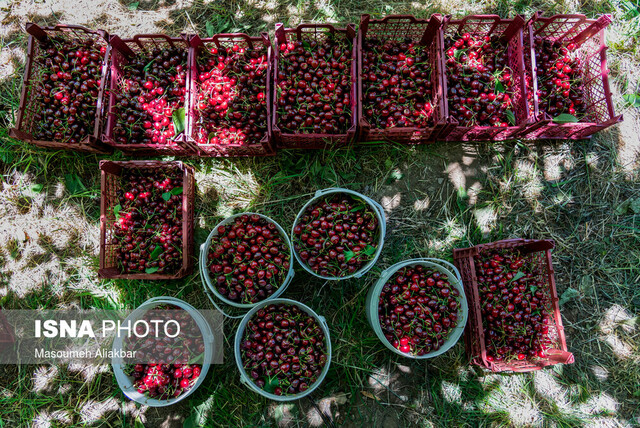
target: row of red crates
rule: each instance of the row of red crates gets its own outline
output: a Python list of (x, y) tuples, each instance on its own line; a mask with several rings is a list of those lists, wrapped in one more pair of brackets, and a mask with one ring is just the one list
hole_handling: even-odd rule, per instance
[[(130, 155), (225, 156), (261, 156), (274, 154), (277, 149), (295, 148), (302, 149), (338, 147), (360, 142), (389, 141), (408, 144), (430, 143), (436, 141), (496, 141), (514, 139), (583, 139), (622, 120), (622, 116), (615, 116), (609, 85), (604, 30), (612, 20), (609, 14), (590, 20), (583, 15), (559, 15), (545, 17), (537, 13), (527, 21), (521, 16), (506, 20), (495, 15), (473, 15), (458, 19), (434, 14), (430, 19), (418, 19), (412, 16), (396, 15), (374, 20), (364, 14), (357, 32), (354, 25), (338, 28), (328, 24), (304, 24), (294, 28), (286, 28), (277, 23), (273, 45), (266, 32), (255, 38), (242, 34), (221, 34), (204, 39), (196, 35), (173, 37), (162, 35), (140, 35), (127, 39), (77, 26), (64, 25), (42, 28), (34, 24), (27, 24), (27, 31), (30, 35), (23, 90), (16, 125), (10, 132), (13, 137), (45, 147), (106, 153), (116, 148)], [(291, 40), (321, 40), (329, 35), (341, 37), (350, 41), (352, 49), (350, 108), (352, 113), (350, 126), (345, 134), (289, 134), (281, 132), (273, 88), (277, 87), (280, 53), (279, 46)], [(266, 76), (267, 129), (260, 141), (231, 145), (199, 144), (195, 138), (196, 122), (194, 110), (199, 89), (197, 74), (197, 59), (205, 48), (234, 45), (266, 50), (268, 64)], [(65, 33), (80, 39), (90, 39), (106, 48), (97, 103), (94, 132), (76, 144), (66, 142), (37, 140), (33, 135), (37, 124), (34, 117), (43, 104), (35, 95), (41, 76), (36, 59), (40, 53), (40, 42), (57, 33)], [(185, 100), (185, 130), (164, 144), (121, 144), (115, 141), (113, 132), (118, 113), (114, 104), (115, 95), (123, 84), (123, 66), (141, 52), (168, 47), (188, 50), (187, 93)], [(362, 78), (363, 42), (372, 37), (384, 40), (411, 41), (428, 49), (431, 66), (431, 84), (433, 88), (434, 124), (429, 128), (397, 127), (377, 129), (363, 116), (363, 83)], [(508, 126), (462, 126), (450, 115), (446, 73), (444, 39), (465, 33), (483, 37), (497, 36), (508, 43), (508, 57), (513, 89), (512, 101), (514, 121)], [(537, 86), (535, 37), (565, 44), (574, 44), (582, 65), (581, 77), (587, 114), (577, 123), (557, 123), (540, 108)]]

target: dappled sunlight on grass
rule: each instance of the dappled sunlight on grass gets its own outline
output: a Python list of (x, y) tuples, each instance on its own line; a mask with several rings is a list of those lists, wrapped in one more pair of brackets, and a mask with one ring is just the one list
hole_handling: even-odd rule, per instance
[(490, 375), (487, 379), (497, 380), (500, 386), (496, 388), (485, 399), (481, 406), (485, 410), (489, 410), (499, 413), (503, 413), (510, 423), (518, 426), (539, 424), (542, 420), (543, 416), (538, 407), (526, 391), (526, 386), (529, 381), (528, 376), (509, 376), (501, 377)]
[(600, 339), (610, 346), (616, 356), (621, 359), (628, 359), (634, 357), (640, 361), (640, 354), (634, 352), (632, 345), (618, 336), (616, 332), (616, 327), (621, 328), (625, 332), (633, 335), (636, 331), (635, 325), (637, 318), (632, 315), (629, 311), (619, 305), (613, 305), (605, 312), (599, 325), (601, 334)]
[(456, 384), (447, 381), (443, 381), (441, 385), (443, 395), (444, 399), (450, 403), (460, 403), (462, 400), (462, 392), (460, 386)]
[(399, 207), (402, 201), (402, 193), (397, 193), (392, 196), (383, 196), (381, 200), (381, 204), (382, 206), (388, 214), (394, 209)]
[(107, 412), (115, 412), (120, 410), (120, 403), (116, 398), (112, 397), (102, 401), (89, 400), (84, 403), (80, 409), (80, 413), (82, 416), (82, 423), (90, 423), (102, 420)]
[(49, 428), (53, 426), (58, 426), (58, 424), (65, 424), (69, 425), (73, 422), (70, 412), (63, 410), (58, 410), (50, 413), (46, 411), (40, 411), (33, 421), (33, 428)]
[(46, 390), (51, 390), (58, 374), (58, 366), (40, 366), (34, 371), (32, 380), (33, 384), (32, 391), (38, 393), (42, 393)]

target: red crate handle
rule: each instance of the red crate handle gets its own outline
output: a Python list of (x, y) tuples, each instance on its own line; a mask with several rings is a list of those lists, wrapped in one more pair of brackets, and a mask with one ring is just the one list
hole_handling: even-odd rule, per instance
[[(391, 22), (401, 22), (405, 21), (411, 24), (426, 24), (427, 26), (419, 43), (421, 46), (430, 46), (442, 24), (442, 18), (440, 14), (433, 14), (430, 19), (418, 19), (411, 15), (389, 15), (379, 20), (373, 20), (377, 24), (385, 24)], [(371, 19), (369, 13), (361, 15), (360, 29), (362, 32), (363, 36), (366, 36), (368, 30), (368, 26)]]
[(539, 21), (543, 23), (540, 28), (535, 31), (534, 35), (538, 34), (549, 26), (550, 24), (559, 20), (566, 20), (577, 19), (577, 20), (572, 28), (568, 30), (565, 34), (570, 33), (577, 26), (581, 24), (586, 20), (586, 16), (582, 14), (559, 14), (548, 17), (544, 17), (542, 11), (536, 11), (529, 21), (531, 23)]
[[(571, 364), (575, 362), (575, 357), (571, 352), (565, 351), (560, 351), (560, 352), (547, 355), (547, 359), (546, 364), (533, 366), (527, 365), (520, 367), (517, 366), (508, 368), (510, 371), (522, 373), (527, 372), (544, 369), (543, 368), (548, 365), (563, 364)], [(492, 367), (498, 366), (496, 363), (491, 363)]]
[(607, 14), (601, 16), (591, 24), (588, 28), (584, 30), (573, 38), (572, 42), (579, 46), (583, 44), (587, 40), (606, 28), (612, 21), (611, 15)]
[[(469, 21), (474, 22), (493, 21), (493, 25), (487, 33), (492, 33), (497, 25), (499, 24), (502, 19), (499, 15), (470, 15), (464, 17), (459, 21), (458, 26), (457, 32), (460, 33), (464, 27)], [(451, 18), (450, 14), (448, 18)]]
[(250, 49), (254, 49), (254, 44), (258, 41), (262, 42), (266, 47), (271, 45), (267, 32), (261, 32), (259, 37), (252, 37), (244, 33), (223, 33), (217, 34), (213, 36), (207, 40), (215, 43), (219, 47), (221, 42), (228, 41), (228, 42), (239, 41), (244, 41), (248, 45)]
[(32, 22), (28, 22), (25, 26), (26, 32), (31, 35), (35, 38), (42, 42), (44, 42), (48, 37), (47, 31), (52, 31), (63, 32), (66, 30), (77, 30), (89, 34), (96, 34), (101, 36), (107, 41), (109, 37), (109, 33), (104, 30), (91, 30), (79, 25), (72, 25), (58, 24), (52, 27), (41, 27), (37, 24)]
[(132, 40), (142, 49), (144, 49), (144, 41), (155, 41), (159, 39), (163, 39), (165, 41), (173, 48), (175, 48), (174, 39), (166, 35), (162, 34), (141, 34), (133, 36)]

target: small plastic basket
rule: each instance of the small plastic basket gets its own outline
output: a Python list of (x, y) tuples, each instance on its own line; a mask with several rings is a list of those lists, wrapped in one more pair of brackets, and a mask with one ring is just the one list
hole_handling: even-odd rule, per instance
[[(574, 363), (574, 356), (567, 349), (566, 341), (559, 308), (553, 268), (551, 260), (551, 251), (554, 247), (554, 242), (550, 240), (509, 239), (462, 249), (454, 249), (453, 253), (454, 261), (460, 272), (469, 302), (470, 314), (469, 326), (465, 336), (465, 346), (472, 363), (495, 372), (507, 371), (522, 372), (537, 370), (549, 365)], [(516, 250), (535, 258), (543, 274), (541, 279), (547, 284), (543, 292), (548, 296), (546, 309), (550, 316), (549, 331), (548, 335), (555, 347), (546, 351), (548, 357), (510, 361), (488, 361), (487, 356), (481, 310), (482, 305), (479, 294), (474, 257), (484, 252), (501, 249)]]
[[(163, 144), (157, 143), (143, 143), (137, 144), (127, 143), (123, 144), (114, 140), (114, 130), (119, 112), (116, 110), (115, 97), (124, 85), (125, 77), (123, 73), (123, 67), (131, 58), (155, 48), (161, 48), (179, 47), (188, 51), (189, 45), (186, 36), (176, 37), (171, 37), (161, 34), (146, 35), (135, 35), (132, 39), (121, 39), (118, 35), (113, 35), (108, 39), (111, 47), (110, 78), (107, 91), (108, 97), (106, 101), (108, 108), (105, 114), (106, 126), (102, 137), (103, 142), (122, 151), (128, 155), (165, 155), (186, 156), (196, 154), (195, 150), (185, 139), (184, 131)], [(187, 72), (186, 92), (184, 106), (186, 115), (187, 102), (189, 97), (188, 67), (189, 63), (188, 58), (184, 65)]]
[[(514, 138), (520, 133), (525, 130), (532, 120), (527, 104), (527, 93), (525, 83), (525, 78), (523, 44), (523, 29), (525, 25), (525, 19), (519, 15), (512, 19), (503, 19), (496, 15), (470, 15), (458, 20), (446, 15), (442, 28), (440, 52), (445, 53), (444, 39), (448, 37), (460, 36), (466, 33), (478, 36), (487, 36), (498, 35), (508, 43), (508, 50), (509, 66), (513, 71), (512, 76), (514, 91), (511, 95), (515, 119), (515, 124), (507, 127), (483, 126), (461, 126), (454, 118), (449, 119), (453, 125), (445, 130), (438, 138), (448, 141), (474, 141), (505, 140)], [(448, 70), (444, 67), (443, 83), (445, 98), (448, 105), (448, 95), (446, 74)]]
[[(104, 161), (100, 161), (101, 178), (101, 205), (100, 228), (100, 267), (98, 273), (100, 278), (112, 278), (154, 280), (179, 279), (192, 273), (194, 261), (193, 253), (194, 249), (194, 214), (195, 182), (193, 168), (178, 161), (169, 162), (157, 161)], [(174, 274), (143, 273), (125, 274), (121, 273), (117, 265), (114, 246), (110, 241), (114, 233), (113, 226), (115, 219), (114, 207), (118, 204), (117, 193), (119, 183), (118, 179), (123, 169), (141, 169), (156, 169), (175, 168), (180, 170), (183, 178), (182, 208), (182, 267)]]
[[(440, 259), (430, 258), (416, 258), (397, 263), (383, 271), (380, 278), (375, 285), (371, 287), (367, 296), (365, 306), (367, 319), (376, 335), (387, 348), (395, 353), (404, 357), (416, 359), (426, 359), (435, 357), (443, 354), (455, 345), (461, 337), (466, 325), (468, 317), (468, 309), (467, 300), (462, 283), (462, 279), (458, 270), (455, 266), (448, 262)], [(451, 284), (457, 289), (460, 294), (460, 309), (458, 313), (458, 323), (449, 335), (443, 345), (437, 350), (421, 356), (404, 353), (392, 346), (385, 336), (379, 322), (379, 297), (382, 290), (389, 279), (399, 270), (405, 267), (419, 265), (434, 269), (447, 275)]]
[[(60, 24), (53, 27), (41, 27), (34, 23), (26, 23), (26, 31), (29, 35), (27, 50), (27, 57), (23, 80), (23, 85), (15, 128), (10, 128), (10, 136), (33, 144), (40, 147), (106, 154), (112, 152), (111, 148), (100, 141), (102, 129), (101, 114), (102, 116), (104, 87), (108, 73), (108, 67), (110, 56), (110, 48), (107, 41), (109, 36), (105, 31), (101, 30), (94, 31), (77, 25), (64, 25)], [(50, 36), (58, 35), (63, 34), (71, 38), (85, 40), (92, 40), (99, 45), (108, 48), (102, 64), (99, 89), (95, 109), (95, 123), (93, 131), (90, 135), (86, 135), (79, 143), (68, 143), (56, 141), (35, 140), (34, 133), (38, 125), (34, 117), (44, 106), (44, 102), (36, 97), (33, 90), (42, 84), (41, 67), (37, 60), (41, 52), (39, 41), (44, 41)]]
[[(264, 215), (251, 212), (244, 212), (228, 217), (216, 225), (209, 235), (205, 243), (201, 244), (199, 261), (200, 269), (200, 273), (203, 283), (205, 292), (214, 307), (227, 317), (239, 319), (245, 315), (233, 316), (226, 313), (220, 308), (215, 299), (219, 300), (225, 304), (235, 308), (247, 310), (260, 304), (277, 298), (282, 295), (293, 279), (295, 273), (293, 259), (293, 247), (288, 235), (282, 227), (272, 219)], [(208, 265), (208, 254), (212, 241), (218, 234), (218, 227), (233, 223), (237, 217), (244, 215), (257, 215), (266, 220), (274, 224), (290, 249), (290, 266), (284, 281), (278, 289), (273, 294), (262, 301), (254, 304), (240, 303), (230, 300), (219, 293), (209, 274)]]
[[(357, 75), (358, 89), (358, 97), (357, 114), (359, 131), (358, 142), (388, 141), (406, 144), (420, 144), (434, 142), (437, 136), (451, 124), (447, 121), (448, 111), (442, 82), (444, 69), (440, 38), (443, 34), (439, 31), (442, 24), (441, 15), (433, 15), (429, 20), (416, 18), (410, 15), (391, 15), (381, 19), (373, 19), (367, 14), (362, 16), (358, 32), (357, 45), (358, 71)], [(402, 41), (409, 40), (420, 45), (429, 47), (431, 74), (431, 83), (434, 96), (432, 100), (434, 107), (434, 126), (426, 128), (406, 127), (396, 127), (385, 129), (375, 129), (364, 116), (364, 95), (362, 73), (364, 41), (371, 37), (376, 37), (382, 40), (393, 40)]]
[[(275, 31), (276, 40), (274, 53), (275, 57), (273, 74), (274, 90), (272, 113), (272, 131), (276, 147), (282, 149), (314, 149), (337, 148), (351, 144), (356, 137), (357, 121), (357, 52), (355, 27), (352, 23), (343, 28), (337, 28), (329, 24), (302, 24), (294, 28), (285, 28), (283, 24), (277, 23)], [(290, 134), (282, 132), (278, 124), (278, 102), (277, 95), (279, 75), (278, 77), (278, 68), (280, 53), (280, 44), (293, 40), (324, 40), (328, 34), (340, 34), (346, 39), (351, 41), (352, 45), (351, 84), (350, 104), (351, 114), (351, 125), (345, 134), (308, 134), (298, 133)]]
[(293, 247), (293, 252), (297, 261), (306, 271), (315, 276), (322, 279), (335, 281), (361, 277), (373, 267), (377, 261), (381, 253), (384, 243), (386, 232), (386, 220), (384, 210), (381, 205), (372, 199), (362, 194), (348, 189), (340, 188), (327, 188), (322, 190), (318, 190), (313, 198), (306, 203), (299, 212), (293, 225), (291, 234), (293, 243), (295, 235), (293, 231), (307, 207), (323, 196), (339, 193), (345, 193), (356, 197), (364, 201), (373, 208), (373, 211), (377, 218), (380, 229), (380, 236), (377, 249), (372, 260), (371, 260), (358, 271), (352, 274), (341, 277), (328, 277), (322, 276), (315, 272), (302, 260), (297, 251)]
[[(130, 399), (138, 403), (152, 407), (166, 407), (177, 403), (183, 400), (193, 393), (203, 382), (208, 372), (210, 366), (213, 360), (214, 352), (214, 336), (210, 325), (201, 313), (191, 305), (179, 299), (165, 296), (161, 296), (147, 300), (128, 316), (125, 321), (132, 323), (139, 319), (148, 311), (162, 304), (174, 305), (186, 311), (191, 316), (198, 326), (203, 336), (205, 348), (200, 376), (189, 390), (178, 397), (162, 400), (149, 397), (137, 391), (131, 378), (124, 373), (123, 366), (123, 357), (112, 357), (112, 368), (118, 385), (124, 394)], [(115, 336), (112, 347), (115, 356), (123, 349), (123, 337)]]
[[(309, 395), (320, 386), (328, 372), (332, 356), (332, 351), (329, 328), (324, 317), (320, 316), (307, 306), (297, 301), (279, 298), (261, 302), (248, 312), (241, 321), (235, 336), (234, 351), (236, 364), (240, 373), (240, 381), (253, 391), (267, 398), (275, 401), (284, 402), (297, 400)], [(279, 304), (282, 303), (296, 306), (314, 318), (322, 329), (325, 337), (325, 342), (327, 353), (327, 361), (321, 373), (318, 378), (306, 391), (292, 395), (276, 395), (268, 392), (258, 387), (251, 379), (244, 369), (241, 357), (241, 351), (240, 347), (243, 339), (243, 335), (248, 322), (259, 309), (271, 304)]]
[[(538, 11), (528, 22), (526, 28), (526, 40), (527, 72), (530, 76), (533, 86), (533, 97), (529, 107), (535, 118), (535, 122), (522, 133), (522, 137), (528, 139), (587, 139), (594, 133), (622, 121), (622, 115), (616, 116), (610, 90), (606, 54), (605, 28), (611, 23), (611, 15), (604, 15), (596, 19), (588, 19), (583, 15), (579, 14), (544, 17)], [(577, 52), (582, 64), (581, 80), (582, 80), (586, 106), (586, 117), (575, 123), (554, 123), (553, 118), (539, 108), (537, 68), (534, 41), (536, 37), (561, 42), (565, 45), (572, 43), (577, 46)]]
[[(198, 35), (190, 36), (189, 41), (190, 48), (189, 53), (189, 98), (187, 110), (186, 139), (197, 151), (198, 156), (225, 157), (270, 156), (275, 155), (271, 132), (271, 118), (272, 96), (271, 92), (273, 65), (273, 58), (271, 42), (267, 33), (263, 33), (258, 37), (251, 37), (242, 33), (232, 33), (230, 34), (217, 34), (210, 38), (201, 39)], [(211, 144), (202, 145), (197, 143), (196, 138), (198, 125), (197, 120), (197, 113), (195, 108), (200, 87), (198, 79), (198, 57), (204, 49), (208, 49), (213, 46), (219, 47), (223, 46), (228, 47), (237, 45), (241, 48), (267, 50), (266, 95), (267, 129), (261, 140), (244, 145), (237, 144), (224, 146)]]

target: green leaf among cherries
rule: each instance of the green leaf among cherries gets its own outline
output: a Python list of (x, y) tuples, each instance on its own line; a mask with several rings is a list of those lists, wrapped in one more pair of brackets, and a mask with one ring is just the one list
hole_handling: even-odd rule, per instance
[(175, 133), (177, 135), (184, 131), (185, 127), (186, 118), (185, 115), (185, 109), (184, 107), (175, 110), (172, 115), (172, 117)]
[(275, 389), (280, 386), (280, 382), (276, 376), (272, 377), (270, 377), (266, 379), (265, 384), (263, 388), (266, 392), (273, 393), (274, 393)]
[(565, 123), (575, 123), (579, 121), (579, 119), (571, 114), (563, 113), (553, 118), (553, 122), (562, 124)]
[(158, 245), (156, 245), (156, 246), (150, 255), (150, 260), (156, 260), (163, 251), (163, 250), (162, 246)]

